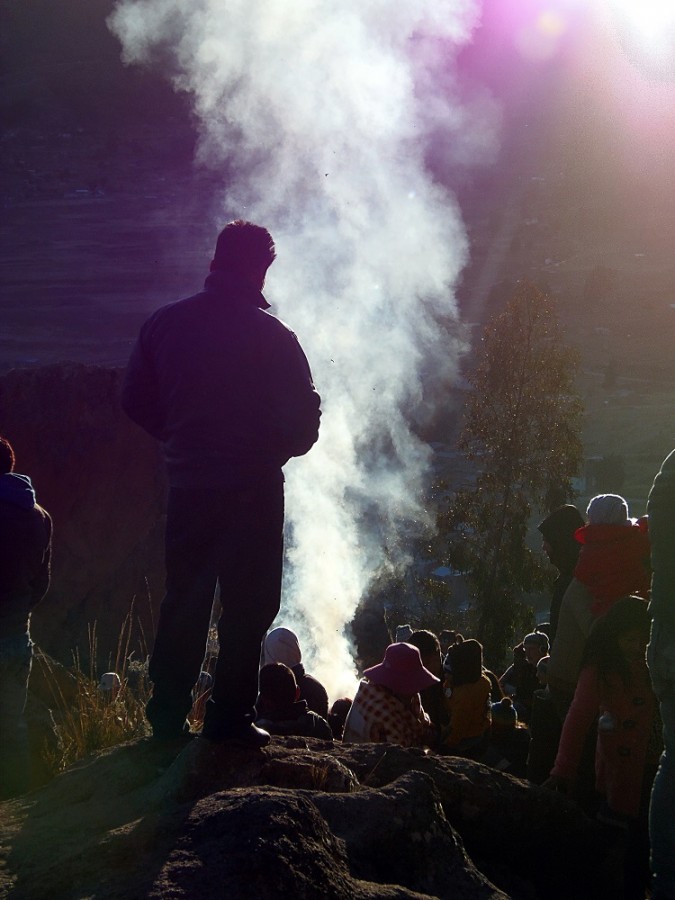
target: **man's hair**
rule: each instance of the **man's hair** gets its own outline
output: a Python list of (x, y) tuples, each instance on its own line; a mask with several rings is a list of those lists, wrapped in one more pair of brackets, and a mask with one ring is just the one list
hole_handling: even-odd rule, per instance
[(274, 242), (269, 232), (265, 228), (243, 220), (236, 220), (225, 226), (218, 236), (212, 265), (213, 269), (234, 271), (245, 274), (262, 269), (267, 269), (275, 259), (276, 255)]
[(297, 682), (293, 670), (281, 663), (272, 663), (262, 666), (259, 675), (259, 697), (267, 706), (273, 708), (295, 702), (297, 694)]
[(9, 441), (5, 438), (0, 436), (0, 474), (4, 474), (12, 472), (14, 470), (15, 460), (15, 455), (12, 447)]

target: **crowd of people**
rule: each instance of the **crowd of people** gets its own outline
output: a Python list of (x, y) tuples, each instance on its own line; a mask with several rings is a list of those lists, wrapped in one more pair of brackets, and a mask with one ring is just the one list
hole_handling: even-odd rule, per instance
[[(626, 501), (615, 493), (593, 497), (584, 516), (571, 504), (553, 511), (540, 525), (544, 551), (557, 571), (549, 621), (523, 636), (501, 677), (486, 668), (480, 641), (448, 629), (438, 634), (401, 624), (381, 659), (365, 666), (355, 696), (330, 699), (323, 685), (305, 670), (298, 638), (290, 628), (272, 627), (280, 610), (283, 556), (285, 462), (307, 453), (318, 439), (321, 411), (308, 362), (294, 332), (272, 314), (262, 290), (277, 252), (271, 234), (263, 227), (236, 219), (220, 232), (202, 291), (157, 310), (142, 326), (125, 375), (121, 404), (130, 418), (163, 445), (169, 484), (166, 536), (166, 587), (148, 670), (153, 689), (145, 711), (155, 741), (183, 740), (189, 711), (198, 707), (203, 739), (215, 742), (238, 741), (255, 750), (265, 746), (275, 733), (349, 742), (390, 742), (473, 759), (556, 790), (567, 790), (611, 827), (629, 835), (625, 896), (643, 896), (647, 877), (647, 809), (651, 815), (652, 900), (675, 897), (675, 601), (675, 451), (664, 461), (648, 500), (649, 519), (631, 519)], [(29, 477), (17, 473), (10, 441), (0, 438), (0, 749), (4, 772), (19, 773), (9, 792), (22, 789), (20, 761), (26, 747), (23, 716), (32, 656), (30, 612), (48, 589), (51, 551), (51, 518), (37, 503)], [(205, 669), (204, 654), (216, 584), (223, 609), (217, 625), (222, 652)], [(120, 688), (115, 673), (106, 673), (110, 695)]]

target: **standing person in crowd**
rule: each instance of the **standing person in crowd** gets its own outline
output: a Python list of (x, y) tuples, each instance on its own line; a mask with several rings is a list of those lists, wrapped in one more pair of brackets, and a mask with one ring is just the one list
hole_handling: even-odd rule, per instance
[(293, 331), (272, 315), (262, 291), (268, 269), (277, 254), (268, 230), (248, 222), (234, 221), (221, 230), (203, 291), (158, 310), (144, 323), (128, 364), (121, 403), (130, 418), (163, 443), (170, 485), (166, 529), (166, 588), (149, 668), (154, 692), (145, 710), (156, 740), (170, 740), (182, 735), (203, 660), (216, 582), (220, 582), (222, 611), (218, 625), (220, 648), (202, 733), (210, 741), (240, 740), (255, 748), (268, 742), (270, 736), (253, 724), (262, 638), (279, 611), (283, 557), (284, 492), (282, 467), (292, 457), (306, 454), (318, 438), (320, 401), (313, 384), (308, 362)]
[(428, 716), (423, 710), (419, 693), (440, 680), (423, 666), (418, 648), (404, 642), (398, 642), (389, 646), (381, 663), (364, 671), (364, 677), (360, 682), (344, 726), (343, 743), (389, 742), (405, 746), (431, 746), (435, 741), (434, 729)]
[(287, 666), (293, 671), (299, 690), (299, 699), (306, 701), (309, 709), (326, 720), (329, 714), (328, 697), (325, 687), (314, 677), (306, 673), (302, 661), (302, 654), (297, 636), (292, 630), (284, 627), (278, 627), (271, 630), (266, 637), (263, 646), (263, 664), (282, 663)]
[(649, 519), (653, 574), (652, 578), (650, 612), (652, 623), (647, 656), (653, 687), (659, 702), (663, 728), (664, 749), (654, 783), (650, 811), (651, 865), (653, 875), (651, 900), (671, 900), (675, 895), (675, 617), (675, 450), (664, 461), (649, 494), (647, 510)]
[(551, 648), (548, 670), (548, 685), (563, 719), (574, 694), (584, 647), (594, 621), (607, 612), (619, 597), (630, 595), (648, 596), (651, 575), (650, 564), (650, 547), (646, 519), (631, 520), (625, 499), (618, 495), (606, 494), (593, 497), (587, 508), (588, 524), (576, 530), (576, 538), (582, 547), (573, 578), (563, 598), (556, 635)]
[(15, 453), (9, 441), (0, 436), (0, 800), (28, 789), (29, 773), (28, 741), (24, 714), (33, 654), (30, 632), (31, 611), (47, 592), (50, 580), (52, 521), (46, 510), (39, 506), (29, 477), (15, 472)]
[(445, 682), (446, 704), (450, 722), (443, 731), (441, 739), (441, 753), (478, 758), (487, 748), (491, 719), (491, 695), (492, 685), (490, 679), (483, 669), (483, 649), (481, 644), (473, 639), (466, 639), (461, 643), (451, 646), (446, 659), (446, 666), (449, 670)]
[(582, 668), (572, 703), (565, 720), (554, 766), (546, 786), (568, 790), (576, 778), (589, 731), (598, 718), (595, 765), (597, 790), (606, 797), (606, 804), (597, 812), (601, 821), (627, 831), (625, 881), (625, 898), (644, 898), (647, 884), (648, 861), (647, 812), (651, 787), (661, 746), (655, 726), (656, 702), (651, 686), (645, 655), (649, 632), (649, 616), (645, 599), (629, 596), (617, 600), (612, 607), (592, 628), (584, 653)]
[(547, 635), (542, 632), (535, 631), (526, 635), (521, 643), (513, 649), (514, 661), (504, 673), (499, 680), (501, 687), (505, 694), (513, 699), (513, 704), (520, 722), (529, 723), (532, 709), (534, 691), (540, 687), (537, 675), (537, 666), (540, 660), (548, 654), (549, 642)]
[(538, 526), (543, 540), (542, 548), (559, 574), (553, 586), (549, 622), (549, 638), (552, 643), (556, 633), (561, 603), (566, 590), (572, 578), (579, 554), (580, 545), (575, 538), (576, 531), (585, 524), (582, 515), (576, 507), (569, 503), (558, 508), (548, 515)]
[[(540, 784), (553, 764), (563, 723), (575, 691), (585, 644), (594, 622), (605, 613), (619, 597), (633, 594), (646, 596), (650, 587), (649, 542), (646, 519), (630, 519), (627, 502), (620, 495), (604, 494), (592, 498), (587, 507), (588, 524), (574, 532), (580, 551), (573, 578), (563, 596), (558, 624), (547, 667), (547, 690), (543, 696), (535, 695), (531, 725), (531, 739), (528, 762), (528, 779)], [(581, 767), (591, 789), (593, 776), (592, 765), (593, 743), (589, 738)]]

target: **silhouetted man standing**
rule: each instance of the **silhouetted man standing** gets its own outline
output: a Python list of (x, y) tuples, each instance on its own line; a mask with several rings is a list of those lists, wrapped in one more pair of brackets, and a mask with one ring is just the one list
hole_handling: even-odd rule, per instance
[(267, 229), (238, 220), (227, 225), (219, 235), (210, 272), (202, 292), (156, 311), (143, 326), (128, 365), (122, 403), (128, 415), (163, 444), (170, 485), (166, 531), (166, 587), (149, 672), (154, 691), (146, 710), (155, 738), (168, 740), (181, 735), (203, 659), (216, 581), (220, 581), (222, 612), (218, 627), (220, 647), (211, 698), (206, 707), (203, 736), (215, 741), (238, 739), (256, 747), (266, 744), (270, 735), (253, 725), (261, 641), (280, 608), (284, 508), (282, 467), (290, 457), (304, 455), (318, 439), (320, 399), (314, 388), (308, 362), (292, 330), (265, 311), (269, 306), (262, 294), (266, 272), (275, 257), (274, 243)]

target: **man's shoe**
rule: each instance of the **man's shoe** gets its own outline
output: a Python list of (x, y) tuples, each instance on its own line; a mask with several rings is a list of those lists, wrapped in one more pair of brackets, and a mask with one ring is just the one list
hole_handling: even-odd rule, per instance
[(202, 737), (214, 743), (236, 742), (251, 748), (259, 749), (269, 744), (271, 738), (269, 733), (263, 729), (250, 722), (245, 722), (236, 726), (230, 726), (218, 729), (205, 725), (202, 733)]

